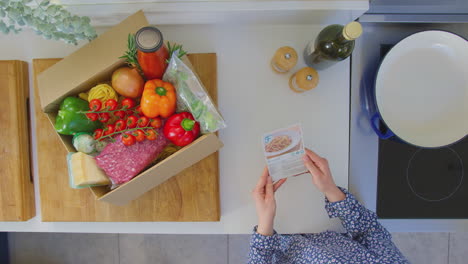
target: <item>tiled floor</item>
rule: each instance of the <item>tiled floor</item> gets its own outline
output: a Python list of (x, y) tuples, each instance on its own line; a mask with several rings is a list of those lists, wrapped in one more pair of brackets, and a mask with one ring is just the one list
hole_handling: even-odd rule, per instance
[[(183, 264), (187, 263), (220, 264), (236, 264), (245, 263), (249, 246), (249, 235), (150, 235), (128, 234), (92, 234), (8, 233), (11, 264), (24, 264), (28, 263), (43, 264), (95, 263), (106, 264), (146, 263)], [(468, 264), (468, 233), (393, 233), (394, 242), (413, 264)]]

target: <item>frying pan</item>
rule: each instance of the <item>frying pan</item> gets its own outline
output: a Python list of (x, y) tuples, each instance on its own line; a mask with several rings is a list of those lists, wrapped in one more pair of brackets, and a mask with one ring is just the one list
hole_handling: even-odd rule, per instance
[[(406, 142), (420, 147), (433, 148), (449, 145), (465, 137), (468, 132), (468, 42), (459, 36), (449, 32), (432, 30), (416, 33), (407, 37), (395, 45), (387, 54), (380, 65), (375, 82), (375, 99), (378, 112), (371, 119), (371, 126), (381, 138), (387, 138), (395, 136)], [(382, 133), (379, 128), (379, 122), (383, 122), (389, 129), (386, 133)]]

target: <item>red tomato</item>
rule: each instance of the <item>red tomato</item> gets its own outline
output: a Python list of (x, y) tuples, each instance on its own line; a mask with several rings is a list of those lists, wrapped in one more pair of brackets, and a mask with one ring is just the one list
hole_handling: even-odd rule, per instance
[(140, 105), (136, 107), (138, 108), (135, 109), (135, 113), (141, 116), (143, 116), (143, 114), (141, 110), (141, 106)]
[(143, 116), (139, 118), (138, 121), (138, 126), (141, 127), (146, 127), (148, 125), (149, 121), (149, 119), (145, 116)]
[(115, 126), (115, 131), (121, 131), (125, 129), (126, 128), (126, 124), (125, 120), (119, 119), (121, 120), (116, 121)]
[(134, 135), (137, 142), (141, 142), (141, 141), (145, 140), (146, 136), (144, 132), (143, 131), (139, 129), (139, 130), (134, 131), (132, 134)]
[(117, 101), (114, 99), (108, 99), (105, 104), (106, 109), (112, 111), (116, 109), (118, 105)]
[(116, 111), (115, 113), (114, 111), (114, 115), (119, 118), (121, 119), (125, 118), (126, 114), (126, 112), (124, 111)]
[(134, 107), (135, 107), (135, 101), (129, 98), (124, 98), (126, 99), (123, 99), (121, 103), (123, 107), (127, 107), (124, 109), (130, 109)]
[(127, 118), (127, 128), (135, 128), (137, 125), (138, 119), (137, 117), (132, 115)]
[(115, 126), (111, 124), (108, 124), (104, 130), (104, 135), (106, 136), (115, 132)]
[(134, 115), (134, 110), (128, 110), (125, 112), (127, 113), (125, 114), (129, 116)]
[(161, 118), (157, 117), (158, 118), (151, 119), (150, 126), (156, 128), (161, 128), (162, 126), (162, 122)]
[(148, 129), (146, 132), (146, 138), (149, 140), (155, 140), (157, 137), (157, 133), (152, 129)]
[(123, 133), (121, 140), (124, 145), (129, 146), (133, 145), (135, 142), (135, 137), (133, 135), (126, 133), (124, 135)]
[(98, 111), (100, 110), (102, 106), (102, 102), (98, 99), (94, 99), (89, 102), (89, 107), (91, 111)]
[(102, 137), (103, 131), (103, 129), (96, 129), (94, 132), (94, 139), (97, 140)]
[(98, 120), (99, 116), (97, 113), (86, 113), (87, 118), (91, 120), (91, 121), (95, 121)]
[(103, 123), (105, 123), (109, 121), (110, 117), (109, 113), (105, 112), (106, 113), (100, 113), (99, 116), (99, 120)]

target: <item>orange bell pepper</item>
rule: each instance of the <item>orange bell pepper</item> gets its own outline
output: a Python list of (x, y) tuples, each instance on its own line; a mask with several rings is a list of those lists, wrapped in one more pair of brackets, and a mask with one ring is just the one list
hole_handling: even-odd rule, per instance
[(150, 118), (154, 118), (160, 116), (164, 118), (168, 118), (170, 116), (175, 112), (176, 108), (176, 92), (174, 86), (170, 83), (158, 79), (148, 80), (145, 84), (140, 104), (142, 113), (146, 116)]

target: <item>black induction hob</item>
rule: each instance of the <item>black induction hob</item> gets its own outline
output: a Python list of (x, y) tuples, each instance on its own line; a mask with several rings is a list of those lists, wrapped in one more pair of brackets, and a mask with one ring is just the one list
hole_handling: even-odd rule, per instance
[(451, 146), (435, 149), (424, 149), (394, 140), (379, 140), (379, 154), (377, 200), (377, 215), (381, 218), (468, 218), (468, 178), (465, 178), (468, 167), (468, 138), (465, 139)]
[[(450, 146), (433, 149), (421, 148), (405, 143), (395, 137), (387, 140), (379, 139), (377, 197), (377, 214), (380, 219), (415, 219), (419, 218), (438, 219), (445, 219), (468, 218), (468, 137)], [(390, 50), (393, 45), (381, 45), (381, 58)], [(385, 129), (385, 124), (381, 123), (381, 129)]]

